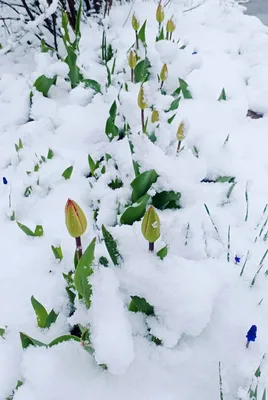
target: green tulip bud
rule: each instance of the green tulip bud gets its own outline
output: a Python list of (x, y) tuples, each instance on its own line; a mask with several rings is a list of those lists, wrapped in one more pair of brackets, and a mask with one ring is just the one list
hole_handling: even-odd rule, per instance
[(129, 67), (132, 69), (134, 69), (137, 63), (137, 58), (135, 53), (132, 49), (129, 54), (128, 61)]
[(160, 220), (158, 215), (153, 206), (150, 206), (147, 210), (143, 218), (141, 227), (142, 233), (145, 239), (150, 243), (154, 243), (160, 236)]
[(180, 142), (185, 139), (187, 131), (187, 124), (183, 121), (182, 121), (179, 126), (177, 132), (176, 137), (177, 135), (177, 140)]
[(155, 108), (152, 112), (151, 118), (151, 122), (154, 123), (159, 121), (159, 113)]
[(159, 3), (156, 11), (156, 19), (159, 24), (161, 24), (163, 22), (164, 18), (164, 13), (161, 3)]
[(85, 233), (87, 226), (87, 220), (85, 214), (76, 202), (70, 199), (68, 199), (68, 200), (65, 207), (65, 220), (66, 226), (71, 237), (77, 238), (81, 236)]
[(141, 110), (144, 110), (148, 107), (146, 102), (145, 99), (143, 86), (141, 86), (138, 96), (138, 105)]
[(166, 29), (167, 33), (172, 33), (174, 32), (176, 27), (172, 19), (172, 18), (168, 20), (166, 25)]
[(135, 14), (135, 12), (132, 17), (132, 26), (133, 30), (135, 30), (137, 32), (140, 26), (139, 22), (136, 17)]
[(168, 73), (168, 71), (167, 64), (165, 63), (162, 68), (160, 74), (160, 78), (161, 82), (163, 82), (167, 79)]

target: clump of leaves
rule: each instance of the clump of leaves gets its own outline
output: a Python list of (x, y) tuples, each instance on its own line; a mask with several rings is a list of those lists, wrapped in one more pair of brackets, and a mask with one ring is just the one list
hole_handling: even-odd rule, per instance
[(58, 316), (53, 309), (48, 313), (43, 305), (40, 303), (32, 296), (31, 298), (31, 302), (36, 315), (37, 321), (38, 326), (41, 328), (50, 328), (51, 324), (55, 322), (56, 322)]

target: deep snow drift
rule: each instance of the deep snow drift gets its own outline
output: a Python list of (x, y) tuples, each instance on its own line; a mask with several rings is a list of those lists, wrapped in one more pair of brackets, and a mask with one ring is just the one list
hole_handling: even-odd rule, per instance
[[(127, 53), (135, 38), (128, 15), (131, 5), (114, 6), (107, 22), (107, 39), (117, 51), (116, 65), (111, 86), (105, 90), (106, 70), (99, 62), (103, 28), (94, 21), (82, 25), (79, 61), (84, 76), (102, 83), (103, 93), (94, 95), (94, 91), (81, 85), (72, 90), (65, 79), (68, 73), (67, 65), (48, 53), (41, 53), (38, 42), (28, 46), (25, 41), (15, 44), (10, 52), (0, 51), (0, 165), (2, 178), (6, 177), (8, 184), (0, 186), (0, 235), (1, 239), (0, 294), (0, 328), (7, 326), (4, 338), (0, 338), (0, 400), (7, 399), (20, 379), (24, 384), (15, 392), (14, 400), (133, 399), (138, 400), (219, 399), (219, 361), (221, 365), (224, 399), (245, 398), (255, 372), (268, 346), (267, 259), (261, 260), (268, 247), (265, 223), (268, 213), (263, 211), (268, 201), (268, 160), (268, 29), (257, 18), (246, 16), (236, 6), (212, 0), (187, 13), (181, 3), (171, 2), (165, 9), (166, 19), (173, 15), (176, 26), (174, 43), (165, 40), (154, 43), (158, 28), (155, 18), (156, 3), (136, 0), (133, 9), (141, 22), (147, 19), (148, 58), (151, 64), (151, 77), (144, 85), (147, 102), (160, 110), (160, 126), (156, 130), (157, 141), (153, 144), (146, 135), (140, 134), (140, 112), (136, 101), (141, 84), (131, 84)], [(156, 243), (156, 251), (168, 243), (168, 256), (162, 261), (154, 254), (148, 253), (147, 244), (141, 233), (141, 221), (130, 226), (117, 224), (118, 203), (124, 204), (130, 195), (134, 172), (127, 138), (110, 142), (104, 132), (111, 105), (117, 97), (122, 84), (117, 105), (131, 127), (135, 156), (143, 171), (154, 169), (160, 177), (150, 190), (173, 190), (181, 193), (181, 209), (159, 211), (162, 236)], [(77, 311), (69, 319), (68, 300), (62, 275), (73, 268), (74, 240), (68, 236), (64, 219), (64, 206), (69, 197), (78, 202), (88, 218), (88, 229), (82, 240), (85, 248), (94, 237), (99, 237), (101, 225), (105, 224), (116, 240), (124, 261), (120, 268), (102, 266), (96, 262), (91, 282), (93, 291), (91, 309), (77, 302)], [(77, 324), (90, 325), (94, 358), (77, 341), (67, 341), (50, 348), (30, 346), (27, 350), (22, 350), (19, 331), (45, 343), (70, 332), (71, 326)], [(107, 185), (117, 172), (111, 163), (107, 173), (94, 183), (88, 178), (88, 153), (96, 160), (108, 152), (117, 163), (123, 187), (112, 191)], [(53, 309), (60, 315), (50, 329), (39, 329), (30, 300), (33, 294), (49, 310)], [(178, 87), (178, 77), (187, 81), (193, 99), (182, 99), (173, 122), (169, 125), (165, 111), (173, 99), (170, 94)], [(58, 75), (57, 85), (51, 88), (47, 97), (35, 91), (30, 107), (29, 95), (35, 79), (44, 73), (48, 76)], [(128, 311), (130, 296), (141, 296), (154, 306), (156, 317)], [(8, 217), (13, 209), (17, 220), (33, 229), (39, 224), (44, 228), (44, 237), (29, 237)], [(176, 158), (176, 131), (182, 119), (188, 120), (189, 130), (182, 150)], [(157, 78), (164, 62), (169, 72), (164, 88), (168, 95), (161, 94)], [(258, 327), (257, 340), (246, 349), (246, 333), (253, 323)], [(200, 182), (224, 176), (233, 177), (236, 183), (229, 197), (230, 183)], [(264, 358), (258, 396), (268, 384), (268, 368)], [(41, 165), (38, 171), (31, 173), (40, 157), (47, 154), (51, 148), (55, 156)], [(60, 263), (55, 260), (50, 246), (60, 244), (64, 257)], [(149, 326), (153, 335), (163, 342), (159, 347), (146, 337)], [(95, 254), (109, 257), (102, 242), (98, 241)], [(248, 109), (264, 114), (262, 119), (246, 118)], [(70, 179), (66, 180), (61, 175), (71, 164), (74, 168)], [(98, 220), (93, 224), (93, 209), (98, 204)], [(224, 87), (228, 101), (217, 101)], [(15, 147), (20, 138), (24, 147), (16, 153)], [(4, 32), (0, 32), (0, 41), (5, 49)], [(254, 285), (250, 287), (255, 274), (262, 265)], [(208, 207), (215, 229), (203, 204)], [(108, 371), (97, 365), (106, 363)], [(11, 209), (9, 209), (9, 196), (11, 188)], [(32, 193), (25, 197), (28, 186)], [(244, 272), (239, 274), (246, 260)]]

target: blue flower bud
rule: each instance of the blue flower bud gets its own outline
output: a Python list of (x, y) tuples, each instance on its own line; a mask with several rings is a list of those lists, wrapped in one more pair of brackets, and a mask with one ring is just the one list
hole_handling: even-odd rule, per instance
[(256, 338), (257, 334), (257, 329), (256, 325), (252, 325), (248, 332), (247, 333), (246, 337), (249, 344), (249, 342), (254, 342)]
[(8, 182), (6, 178), (4, 176), (3, 179), (3, 183), (4, 185), (8, 184)]
[(235, 262), (236, 264), (240, 263), (241, 259), (241, 257), (238, 257), (236, 254), (235, 258)]

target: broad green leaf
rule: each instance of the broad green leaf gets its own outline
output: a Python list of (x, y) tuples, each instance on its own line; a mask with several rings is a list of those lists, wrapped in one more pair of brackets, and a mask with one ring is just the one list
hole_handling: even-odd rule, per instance
[(90, 79), (84, 79), (82, 82), (84, 83), (86, 88), (90, 88), (94, 90), (97, 93), (101, 93), (101, 86), (97, 81)]
[(188, 84), (182, 79), (179, 78), (180, 87), (183, 95), (184, 99), (192, 99), (192, 96), (188, 88)]
[(134, 75), (135, 83), (142, 82), (146, 82), (148, 79), (150, 75), (149, 69), (151, 66), (151, 65), (148, 58), (146, 56), (145, 59), (140, 61), (136, 66), (134, 70)]
[(31, 303), (34, 309), (36, 315), (37, 321), (37, 323), (40, 328), (44, 328), (45, 322), (48, 316), (47, 312), (43, 305), (40, 303), (32, 296), (31, 299)]
[(83, 299), (88, 308), (90, 307), (92, 290), (90, 283), (88, 281), (89, 276), (94, 273), (91, 265), (94, 259), (94, 254), (95, 248), (96, 238), (94, 238), (85, 251), (78, 263), (75, 273), (74, 278), (74, 282), (76, 289)]
[(116, 101), (114, 101), (109, 111), (109, 116), (106, 122), (106, 125), (105, 132), (110, 141), (119, 134), (119, 128), (115, 125), (115, 121), (117, 113), (117, 108)]
[(225, 89), (223, 88), (220, 95), (218, 99), (218, 101), (226, 101), (227, 99)]
[(52, 309), (49, 314), (48, 314), (46, 319), (44, 323), (44, 328), (50, 328), (51, 325), (55, 322), (56, 322), (58, 315), (53, 309)]
[(166, 245), (157, 252), (156, 255), (162, 260), (167, 256), (168, 252), (168, 246)]
[(63, 342), (73, 340), (79, 342), (80, 342), (80, 338), (76, 336), (72, 335), (63, 335), (55, 339), (48, 344), (48, 347), (51, 347), (59, 344)]
[(141, 40), (142, 43), (144, 47), (147, 47), (146, 40), (146, 24), (147, 20), (145, 20), (144, 24), (143, 24), (138, 33), (138, 39)]
[(53, 150), (50, 149), (48, 150), (47, 159), (52, 159), (54, 157), (54, 153)]
[(41, 75), (35, 82), (33, 86), (40, 92), (44, 95), (43, 96), (47, 97), (49, 91), (52, 85), (55, 85), (57, 80), (57, 76), (55, 75), (53, 78), (49, 78), (44, 75)]
[(0, 337), (4, 338), (5, 333), (6, 329), (4, 328), (0, 328)]
[(94, 176), (95, 171), (97, 167), (96, 168), (96, 164), (93, 159), (89, 154), (88, 157), (88, 162), (90, 170), (92, 176)]
[(173, 116), (168, 119), (168, 122), (170, 125), (173, 121), (176, 115), (175, 113)]
[(181, 195), (179, 192), (169, 191), (163, 191), (159, 193), (157, 193), (154, 197), (153, 195), (152, 202), (153, 206), (160, 210), (171, 209), (176, 209), (181, 208), (179, 202)]
[(40, 225), (37, 225), (34, 232), (34, 236), (37, 237), (42, 237), (44, 232), (43, 229), (44, 228)]
[(108, 252), (111, 258), (114, 265), (117, 266), (120, 264), (122, 258), (118, 250), (117, 244), (116, 242), (109, 231), (106, 229), (104, 225), (102, 225), (102, 232), (105, 244)]
[(121, 216), (120, 219), (121, 224), (131, 225), (135, 222), (140, 220), (143, 216), (145, 213), (147, 204), (150, 198), (150, 196), (146, 194), (140, 198), (138, 202), (127, 208)]
[(73, 166), (71, 166), (67, 168), (62, 174), (62, 175), (66, 180), (70, 179), (71, 176), (73, 171)]
[(51, 248), (54, 255), (56, 259), (61, 261), (63, 257), (63, 255), (62, 251), (61, 246), (55, 247), (52, 245), (51, 244)]
[(131, 296), (131, 300), (128, 310), (134, 312), (141, 312), (147, 315), (147, 316), (154, 315), (154, 310), (153, 306), (148, 303), (145, 298), (142, 298), (138, 296)]
[(132, 202), (134, 203), (143, 196), (144, 196), (152, 185), (154, 183), (155, 183), (158, 177), (158, 174), (152, 169), (153, 170), (146, 171), (137, 176), (131, 183), (131, 186), (133, 190), (132, 193)]
[(178, 109), (181, 98), (182, 97), (179, 97), (174, 100), (172, 102), (168, 110), (164, 111), (166, 112), (173, 111), (177, 109)]
[(26, 349), (31, 345), (39, 347), (43, 346), (46, 347), (46, 344), (43, 343), (35, 339), (34, 339), (22, 332), (20, 332), (20, 338), (23, 350), (24, 349)]
[(20, 222), (16, 221), (18, 226), (19, 226), (19, 227), (27, 236), (31, 236), (34, 237), (35, 235), (35, 233), (25, 225), (21, 224)]
[(78, 85), (82, 80), (83, 78), (80, 72), (80, 70), (76, 63), (77, 63), (77, 55), (75, 51), (71, 46), (67, 46), (66, 48), (68, 56), (65, 58), (65, 62), (69, 67), (69, 71), (68, 75), (70, 80), (72, 89), (78, 86)]
[(234, 183), (235, 179), (235, 177), (227, 176), (222, 176), (218, 177), (215, 181), (217, 183)]

